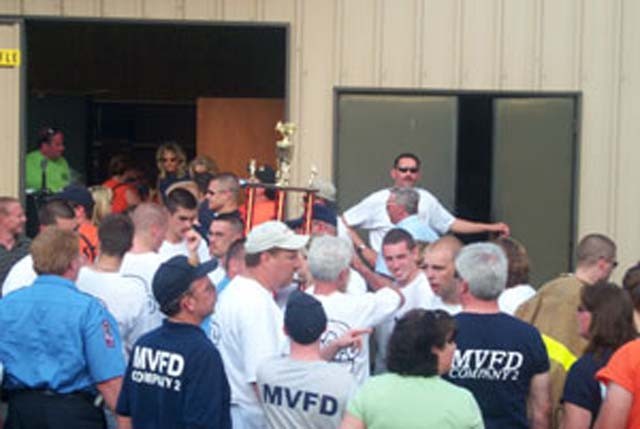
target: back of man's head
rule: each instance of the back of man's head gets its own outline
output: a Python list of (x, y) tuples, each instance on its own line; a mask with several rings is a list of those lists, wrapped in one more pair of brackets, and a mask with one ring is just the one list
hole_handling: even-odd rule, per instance
[(462, 248), (457, 257), (455, 263), (456, 270), (459, 276), (468, 284), (471, 295), (480, 300), (487, 301), (496, 300), (505, 287), (507, 276), (507, 259), (502, 249), (498, 246), (492, 243), (483, 242), (468, 245)]
[(168, 218), (167, 209), (159, 204), (151, 203), (142, 203), (137, 205), (131, 215), (131, 219), (135, 228), (135, 234), (148, 234), (154, 226), (158, 226), (162, 229), (167, 226)]
[(103, 219), (98, 230), (98, 235), (100, 246), (100, 253), (112, 256), (121, 257), (130, 249), (132, 242), (134, 230), (134, 225), (128, 216), (120, 214), (110, 214)]
[(237, 176), (234, 174), (229, 172), (225, 172), (214, 176), (211, 180), (216, 182), (224, 189), (230, 191), (235, 201), (237, 201), (239, 196), (240, 186)]
[(459, 239), (452, 235), (444, 235), (437, 240), (432, 243), (427, 247), (427, 251), (445, 251), (451, 254), (452, 259), (455, 259), (462, 248), (463, 244)]
[(55, 199), (48, 202), (39, 208), (38, 213), (39, 222), (41, 226), (49, 226), (56, 225), (58, 219), (75, 219), (75, 212), (69, 201)]
[(33, 261), (33, 267), (35, 272), (39, 274), (44, 274), (63, 275), (70, 267), (74, 259), (79, 257), (79, 243), (77, 233), (71, 231), (63, 230), (55, 227), (51, 227), (41, 231), (36, 237), (31, 244), (30, 251)]
[(335, 282), (338, 278), (340, 273), (349, 267), (353, 254), (352, 246), (344, 239), (332, 236), (325, 235), (316, 237), (312, 239), (308, 255), (308, 263), (311, 274), (315, 280), (330, 282)]
[(404, 208), (404, 209), (408, 215), (413, 215), (418, 212), (419, 198), (420, 198), (419, 194), (416, 190), (412, 188), (402, 187), (394, 187), (390, 191), (394, 198), (394, 202), (398, 205)]
[(298, 344), (307, 345), (312, 344), (319, 340), (327, 325), (327, 317), (321, 302), (311, 295), (301, 291), (295, 291), (289, 296), (285, 310), (284, 319), (284, 324), (286, 332), (293, 342)]
[(604, 234), (594, 233), (583, 237), (578, 244), (576, 251), (577, 266), (584, 267), (592, 265), (602, 258), (608, 261), (613, 261), (616, 256), (616, 243)]
[(193, 194), (185, 189), (177, 188), (168, 193), (165, 199), (165, 205), (170, 213), (173, 214), (180, 208), (190, 210), (197, 210), (197, 200)]

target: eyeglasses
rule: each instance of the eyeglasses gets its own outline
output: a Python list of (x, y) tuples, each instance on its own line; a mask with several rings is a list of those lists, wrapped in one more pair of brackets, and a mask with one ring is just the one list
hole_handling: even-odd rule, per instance
[(220, 193), (226, 192), (229, 190), (221, 190), (215, 191), (217, 190), (211, 190), (209, 189), (204, 193), (208, 196), (213, 196)]
[(418, 173), (419, 170), (418, 167), (396, 167), (397, 170), (402, 173), (408, 173), (406, 172), (414, 173), (412, 174)]
[(162, 158), (162, 161), (165, 162), (176, 162), (177, 160), (177, 158), (173, 157), (171, 158)]

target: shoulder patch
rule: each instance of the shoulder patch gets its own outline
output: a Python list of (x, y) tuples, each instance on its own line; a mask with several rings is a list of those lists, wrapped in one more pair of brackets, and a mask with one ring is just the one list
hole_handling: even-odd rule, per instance
[(111, 330), (111, 326), (108, 320), (104, 319), (102, 323), (103, 333), (106, 347), (112, 348), (115, 347), (115, 339), (113, 335)]

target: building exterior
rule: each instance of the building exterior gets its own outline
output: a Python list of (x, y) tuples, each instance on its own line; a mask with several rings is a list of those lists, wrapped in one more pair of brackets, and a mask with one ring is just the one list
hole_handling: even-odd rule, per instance
[[(629, 0), (191, 0), (0, 0), (0, 48), (21, 48), (20, 18), (29, 16), (84, 17), (95, 19), (117, 19), (267, 23), (289, 24), (288, 118), (299, 125), (292, 182), (305, 181), (312, 162), (323, 176), (331, 176), (334, 124), (334, 87), (342, 87), (546, 91), (579, 91), (582, 95), (578, 177), (577, 236), (597, 230), (609, 234), (618, 242), (622, 268), (638, 260), (640, 253), (640, 194), (635, 187), (640, 176), (640, 145), (634, 141), (640, 133), (640, 51), (636, 48), (640, 43), (640, 2)], [(22, 68), (0, 68), (0, 194), (18, 194), (20, 186), (23, 108), (20, 103), (24, 79)]]

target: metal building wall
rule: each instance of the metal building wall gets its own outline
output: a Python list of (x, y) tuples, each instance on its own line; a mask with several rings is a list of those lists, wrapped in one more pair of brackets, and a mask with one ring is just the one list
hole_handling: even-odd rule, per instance
[[(632, 0), (114, 0), (0, 0), (0, 14), (149, 19), (266, 22), (286, 22), (291, 24), (289, 83), (290, 119), (298, 123), (296, 169), (299, 181), (306, 180), (312, 162), (325, 177), (332, 172), (333, 86), (401, 87), (409, 88), (520, 90), (575, 90), (583, 92), (579, 200), (579, 235), (592, 231), (601, 231), (612, 235), (619, 242), (622, 267), (640, 259), (640, 193), (635, 189), (639, 178), (640, 147), (634, 140), (640, 133), (640, 50), (640, 2)], [(0, 103), (0, 135), (3, 145), (16, 143), (15, 131), (5, 140), (6, 130), (17, 129), (15, 111), (5, 111), (7, 103)], [(15, 169), (10, 168), (16, 157), (0, 158), (0, 184), (15, 183)], [(0, 72), (0, 91), (16, 83)], [(0, 42), (5, 43), (5, 35), (0, 31)]]

